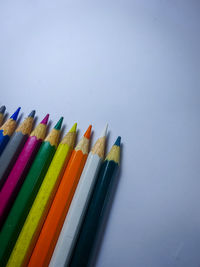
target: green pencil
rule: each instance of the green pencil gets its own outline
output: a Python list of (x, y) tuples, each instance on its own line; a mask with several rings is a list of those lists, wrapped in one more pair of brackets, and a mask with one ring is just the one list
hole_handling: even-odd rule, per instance
[(120, 145), (121, 137), (118, 137), (115, 143), (111, 149), (101, 167), (93, 193), (90, 202), (85, 218), (84, 222), (81, 229), (78, 240), (75, 247), (71, 260), (70, 267), (88, 267), (90, 262), (93, 251), (96, 238), (104, 217), (109, 200), (110, 193), (114, 184), (116, 173), (119, 165), (120, 151)]
[(0, 265), (1, 267), (5, 266), (8, 260), (22, 227), (38, 191), (47, 171), (57, 147), (58, 142), (63, 119), (62, 117), (46, 138), (42, 144), (33, 163), (17, 197), (0, 233), (0, 242), (1, 246), (0, 253)]

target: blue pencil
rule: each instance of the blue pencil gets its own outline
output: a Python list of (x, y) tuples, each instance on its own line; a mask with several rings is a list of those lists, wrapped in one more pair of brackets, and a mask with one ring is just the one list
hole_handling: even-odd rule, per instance
[(16, 122), (19, 112), (21, 108), (19, 107), (9, 119), (4, 123), (0, 129), (0, 155), (1, 155), (7, 144), (16, 127)]

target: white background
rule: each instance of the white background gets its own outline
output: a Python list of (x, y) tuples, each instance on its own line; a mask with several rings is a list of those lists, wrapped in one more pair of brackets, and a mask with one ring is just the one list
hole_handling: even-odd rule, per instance
[(90, 123), (94, 125), (93, 143), (106, 122), (108, 122), (110, 133), (108, 143), (108, 151), (118, 135), (122, 136), (123, 146), (120, 177), (116, 193), (96, 263), (97, 267), (200, 267), (200, 261), (200, 124), (199, 120), (200, 112), (200, 0), (131, 0), (72, 1), (67, 0), (25, 1), (0, 1), (0, 85), (1, 91), (0, 104), (5, 104), (10, 115), (20, 104), (24, 116), (35, 108), (39, 120), (49, 111), (53, 125), (63, 114), (65, 118), (65, 133), (74, 122), (78, 123), (79, 133), (78, 140)]

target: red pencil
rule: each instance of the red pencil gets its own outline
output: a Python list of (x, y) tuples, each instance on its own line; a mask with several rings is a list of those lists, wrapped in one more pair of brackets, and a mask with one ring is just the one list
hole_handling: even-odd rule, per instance
[(47, 125), (49, 115), (48, 113), (45, 117), (36, 128), (35, 128), (26, 142), (19, 156), (8, 177), (5, 183), (0, 192), (0, 227), (2, 226), (15, 199), (18, 192), (19, 191), (28, 171), (40, 146), (44, 138), (45, 138)]

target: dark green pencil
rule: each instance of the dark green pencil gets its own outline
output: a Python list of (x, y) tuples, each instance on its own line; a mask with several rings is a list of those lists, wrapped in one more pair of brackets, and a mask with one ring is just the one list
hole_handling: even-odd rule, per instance
[(116, 172), (118, 168), (119, 164), (120, 152), (120, 147), (121, 137), (118, 137), (115, 143), (108, 154), (105, 160), (102, 164), (98, 177), (90, 202), (79, 236), (79, 237), (72, 255), (71, 261), (69, 265), (71, 267), (88, 267), (90, 262), (94, 247), (98, 231), (102, 223), (106, 210), (111, 190), (115, 180)]
[(28, 173), (15, 201), (5, 222), (1, 230), (0, 235), (0, 242), (1, 246), (0, 253), (0, 267), (6, 266), (8, 260), (16, 241), (30, 209), (33, 202), (35, 198), (47, 171), (57, 147), (61, 127), (63, 119), (62, 117), (43, 142), (31, 167)]

